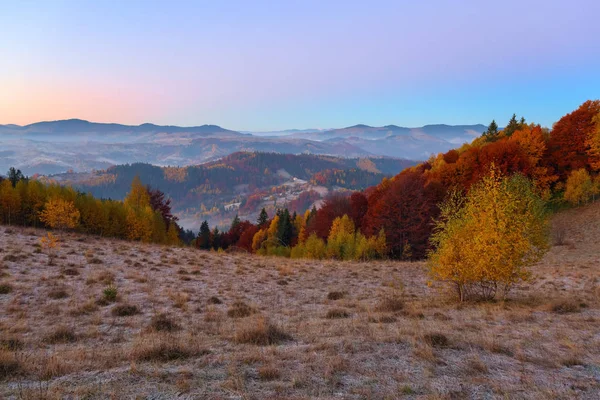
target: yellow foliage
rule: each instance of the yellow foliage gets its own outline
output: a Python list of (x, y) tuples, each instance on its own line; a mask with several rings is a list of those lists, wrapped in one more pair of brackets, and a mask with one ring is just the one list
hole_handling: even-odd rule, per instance
[(46, 236), (42, 237), (39, 242), (42, 249), (47, 251), (50, 265), (55, 255), (54, 251), (60, 247), (60, 242), (58, 237), (54, 235), (49, 231)]
[(252, 245), (252, 249), (254, 252), (258, 252), (261, 248), (264, 241), (266, 240), (267, 236), (267, 230), (263, 229), (260, 229), (253, 237)]
[(588, 154), (590, 158), (589, 162), (592, 168), (596, 171), (600, 170), (600, 112), (592, 120), (595, 125), (595, 128), (587, 139), (586, 144), (588, 147)]
[(334, 220), (331, 227), (327, 242), (327, 256), (333, 258), (345, 260), (353, 259), (355, 255), (355, 229), (354, 222), (346, 214), (341, 217), (339, 217)]
[(78, 225), (80, 217), (80, 213), (77, 209), (72, 201), (68, 201), (61, 198), (52, 198), (46, 202), (44, 209), (40, 214), (40, 220), (49, 227), (56, 229), (61, 229), (74, 228)]
[(326, 243), (313, 232), (306, 240), (304, 243), (300, 243), (292, 248), (291, 253), (291, 258), (302, 258), (319, 259), (323, 259), (326, 255)]
[(582, 168), (577, 170), (572, 171), (567, 180), (564, 196), (564, 199), (572, 204), (577, 205), (589, 201), (595, 193), (595, 187), (589, 174), (586, 169)]
[(177, 167), (165, 167), (163, 170), (165, 179), (168, 181), (183, 182), (186, 180), (187, 176), (187, 168)]
[(493, 165), (488, 175), (480, 182), (474, 186), (466, 197), (456, 192), (441, 207), (441, 217), (436, 223), (436, 230), (432, 237), (432, 242), (436, 248), (429, 256), (430, 272), (433, 279), (450, 282), (454, 284), (461, 301), (474, 297), (493, 298), (500, 288), (505, 296), (514, 283), (528, 279), (529, 275), (526, 267), (538, 261), (548, 249), (547, 232), (547, 218), (542, 200), (536, 193), (531, 182), (522, 176), (502, 177)]

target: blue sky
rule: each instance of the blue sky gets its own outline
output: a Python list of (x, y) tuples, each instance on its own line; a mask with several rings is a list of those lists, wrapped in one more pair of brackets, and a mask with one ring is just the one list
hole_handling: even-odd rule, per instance
[(514, 112), (547, 127), (587, 99), (600, 97), (600, 4), (597, 0), (484, 2), (480, 1), (316, 1), (254, 2), (57, 1), (0, 1), (0, 122), (25, 124), (41, 120), (76, 118), (105, 122), (195, 125), (209, 123), (240, 130), (263, 130), (340, 127), (356, 124), (418, 126), (430, 123), (488, 123), (493, 117), (502, 125)]

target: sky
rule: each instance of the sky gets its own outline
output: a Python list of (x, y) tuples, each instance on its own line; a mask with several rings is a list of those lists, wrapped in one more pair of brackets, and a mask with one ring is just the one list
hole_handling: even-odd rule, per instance
[(436, 123), (459, 124), (488, 123), (494, 118), (503, 126), (513, 113), (547, 127), (588, 99), (600, 99), (600, 0), (526, 0), (484, 1), (478, 0), (376, 1), (149, 1), (126, 0), (28, 1), (0, 0), (0, 124), (26, 124), (46, 120), (78, 118), (99, 122), (172, 124), (184, 126), (215, 124), (234, 130), (265, 131), (298, 128), (335, 128), (361, 123), (377, 126), (392, 124), (413, 127)]

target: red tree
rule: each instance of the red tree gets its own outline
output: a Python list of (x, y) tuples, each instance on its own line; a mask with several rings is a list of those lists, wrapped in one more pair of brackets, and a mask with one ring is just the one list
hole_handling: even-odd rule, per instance
[(600, 100), (593, 101), (589, 100), (584, 103), (576, 110), (562, 117), (554, 126), (551, 133), (548, 145), (548, 149), (550, 156), (550, 163), (560, 177), (563, 179), (573, 170), (589, 167), (589, 158), (586, 152), (587, 148), (586, 143), (587, 136), (595, 129), (592, 120), (600, 111)]
[(439, 211), (437, 205), (443, 198), (445, 192), (443, 186), (436, 182), (427, 184), (422, 172), (417, 170), (409, 170), (402, 173), (396, 177), (378, 199), (369, 202), (369, 208), (362, 223), (366, 235), (374, 235), (383, 227), (385, 231), (390, 257), (401, 258), (406, 244), (410, 245), (413, 259), (423, 258), (428, 248), (428, 242), (433, 226), (432, 221), (437, 215)]

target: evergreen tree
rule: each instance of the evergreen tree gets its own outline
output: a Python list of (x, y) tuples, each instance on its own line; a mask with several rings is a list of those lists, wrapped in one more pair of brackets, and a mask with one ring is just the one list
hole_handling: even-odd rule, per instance
[(14, 188), (16, 185), (19, 181), (26, 179), (22, 173), (19, 169), (15, 169), (14, 167), (11, 167), (8, 172), (8, 178)]
[(207, 250), (211, 248), (210, 238), (211, 234), (209, 226), (207, 221), (205, 220), (201, 225), (197, 240), (197, 246), (198, 248)]
[(525, 123), (525, 119), (522, 117), (520, 122), (517, 121), (516, 114), (513, 114), (513, 115), (510, 120), (506, 127), (503, 131), (506, 137), (507, 136), (512, 136), (513, 133), (517, 130), (521, 128)]
[(236, 214), (236, 215), (231, 224), (231, 225), (230, 229), (232, 230), (236, 228), (240, 223), (241, 222), (238, 216), (238, 214)]
[(498, 126), (494, 119), (492, 121), (488, 127), (488, 128), (482, 135), (488, 142), (492, 142), (496, 140), (498, 135)]
[(214, 248), (216, 250), (220, 248), (221, 246), (222, 239), (222, 235), (218, 228), (218, 227), (215, 226), (212, 233), (212, 248)]
[(290, 246), (291, 242), (293, 230), (293, 226), (289, 212), (287, 208), (282, 210), (284, 211), (278, 210), (279, 218), (279, 222), (278, 226), (277, 237), (281, 245), (286, 246)]
[(257, 220), (257, 225), (260, 227), (264, 227), (266, 224), (268, 220), (268, 215), (264, 207), (262, 209), (259, 216)]

